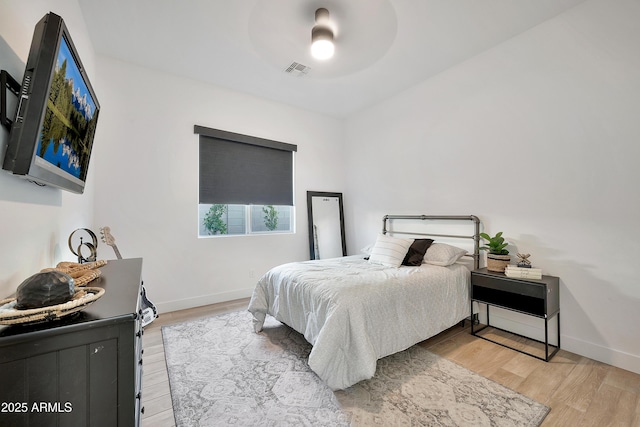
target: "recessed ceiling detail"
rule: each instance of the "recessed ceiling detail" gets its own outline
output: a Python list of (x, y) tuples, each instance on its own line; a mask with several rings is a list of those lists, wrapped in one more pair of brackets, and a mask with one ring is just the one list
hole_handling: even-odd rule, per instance
[[(288, 0), (258, 0), (251, 11), (248, 23), (248, 32), (251, 43), (257, 55), (266, 62), (280, 70), (287, 68), (292, 61), (307, 64), (311, 69), (307, 77), (316, 78), (331, 78), (345, 76), (366, 69), (383, 57), (393, 44), (397, 31), (397, 20), (395, 11), (388, 0), (367, 0), (295, 2)], [(310, 39), (310, 30), (315, 24), (315, 11), (320, 8), (325, 8), (331, 11), (331, 22), (339, 22), (339, 26), (332, 27), (335, 49), (335, 53), (330, 60), (320, 60), (313, 58), (309, 47)]]
[[(587, 0), (230, 0), (196, 0), (185, 2), (170, 0), (78, 0), (96, 55), (138, 65), (144, 68), (200, 81), (339, 118), (343, 118), (407, 89), (521, 34)], [(313, 60), (310, 53), (311, 31), (315, 23), (315, 10), (326, 7), (334, 23), (335, 55), (328, 61)], [(294, 62), (309, 67), (308, 73), (298, 75), (284, 72)]]

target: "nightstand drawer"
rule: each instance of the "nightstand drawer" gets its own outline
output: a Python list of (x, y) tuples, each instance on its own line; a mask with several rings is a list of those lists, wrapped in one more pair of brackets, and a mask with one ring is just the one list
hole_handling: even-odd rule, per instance
[(474, 286), (478, 286), (521, 295), (528, 296), (535, 298), (544, 299), (547, 293), (547, 289), (544, 283), (539, 284), (534, 282), (531, 280), (520, 280), (506, 277), (494, 276), (486, 276), (478, 274), (472, 275), (472, 283)]

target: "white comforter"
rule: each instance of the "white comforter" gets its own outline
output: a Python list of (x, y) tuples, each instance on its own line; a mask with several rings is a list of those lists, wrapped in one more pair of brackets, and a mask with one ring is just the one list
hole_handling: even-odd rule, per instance
[(455, 264), (449, 267), (442, 267), (425, 264), (419, 267), (406, 267), (394, 268), (368, 263), (360, 255), (325, 260), (290, 263), (273, 268), (258, 281), (249, 305), (249, 311), (254, 315), (254, 327), (257, 332), (261, 331), (267, 313), (301, 333), (313, 347), (308, 360), (309, 366), (332, 389), (344, 389), (375, 374), (378, 359), (405, 349), (438, 333), (470, 315), (469, 286), (469, 270), (463, 265)]

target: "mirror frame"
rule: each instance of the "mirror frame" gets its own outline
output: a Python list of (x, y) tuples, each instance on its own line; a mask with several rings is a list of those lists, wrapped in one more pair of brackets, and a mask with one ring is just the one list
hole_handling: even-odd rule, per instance
[(344, 220), (343, 201), (343, 193), (329, 192), (307, 191), (308, 228), (309, 236), (310, 259), (315, 260), (315, 255), (313, 231), (313, 214), (312, 203), (313, 197), (337, 197), (339, 205), (340, 224), (340, 228), (342, 248), (342, 256), (347, 256), (346, 244)]

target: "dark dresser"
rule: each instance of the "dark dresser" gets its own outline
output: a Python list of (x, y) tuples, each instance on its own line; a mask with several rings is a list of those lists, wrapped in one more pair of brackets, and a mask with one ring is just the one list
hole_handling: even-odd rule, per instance
[(101, 270), (103, 275), (87, 286), (105, 288), (105, 294), (86, 309), (59, 320), (30, 325), (0, 326), (0, 426), (138, 426), (140, 422), (140, 398), (142, 375), (141, 279), (142, 258), (109, 261)]

